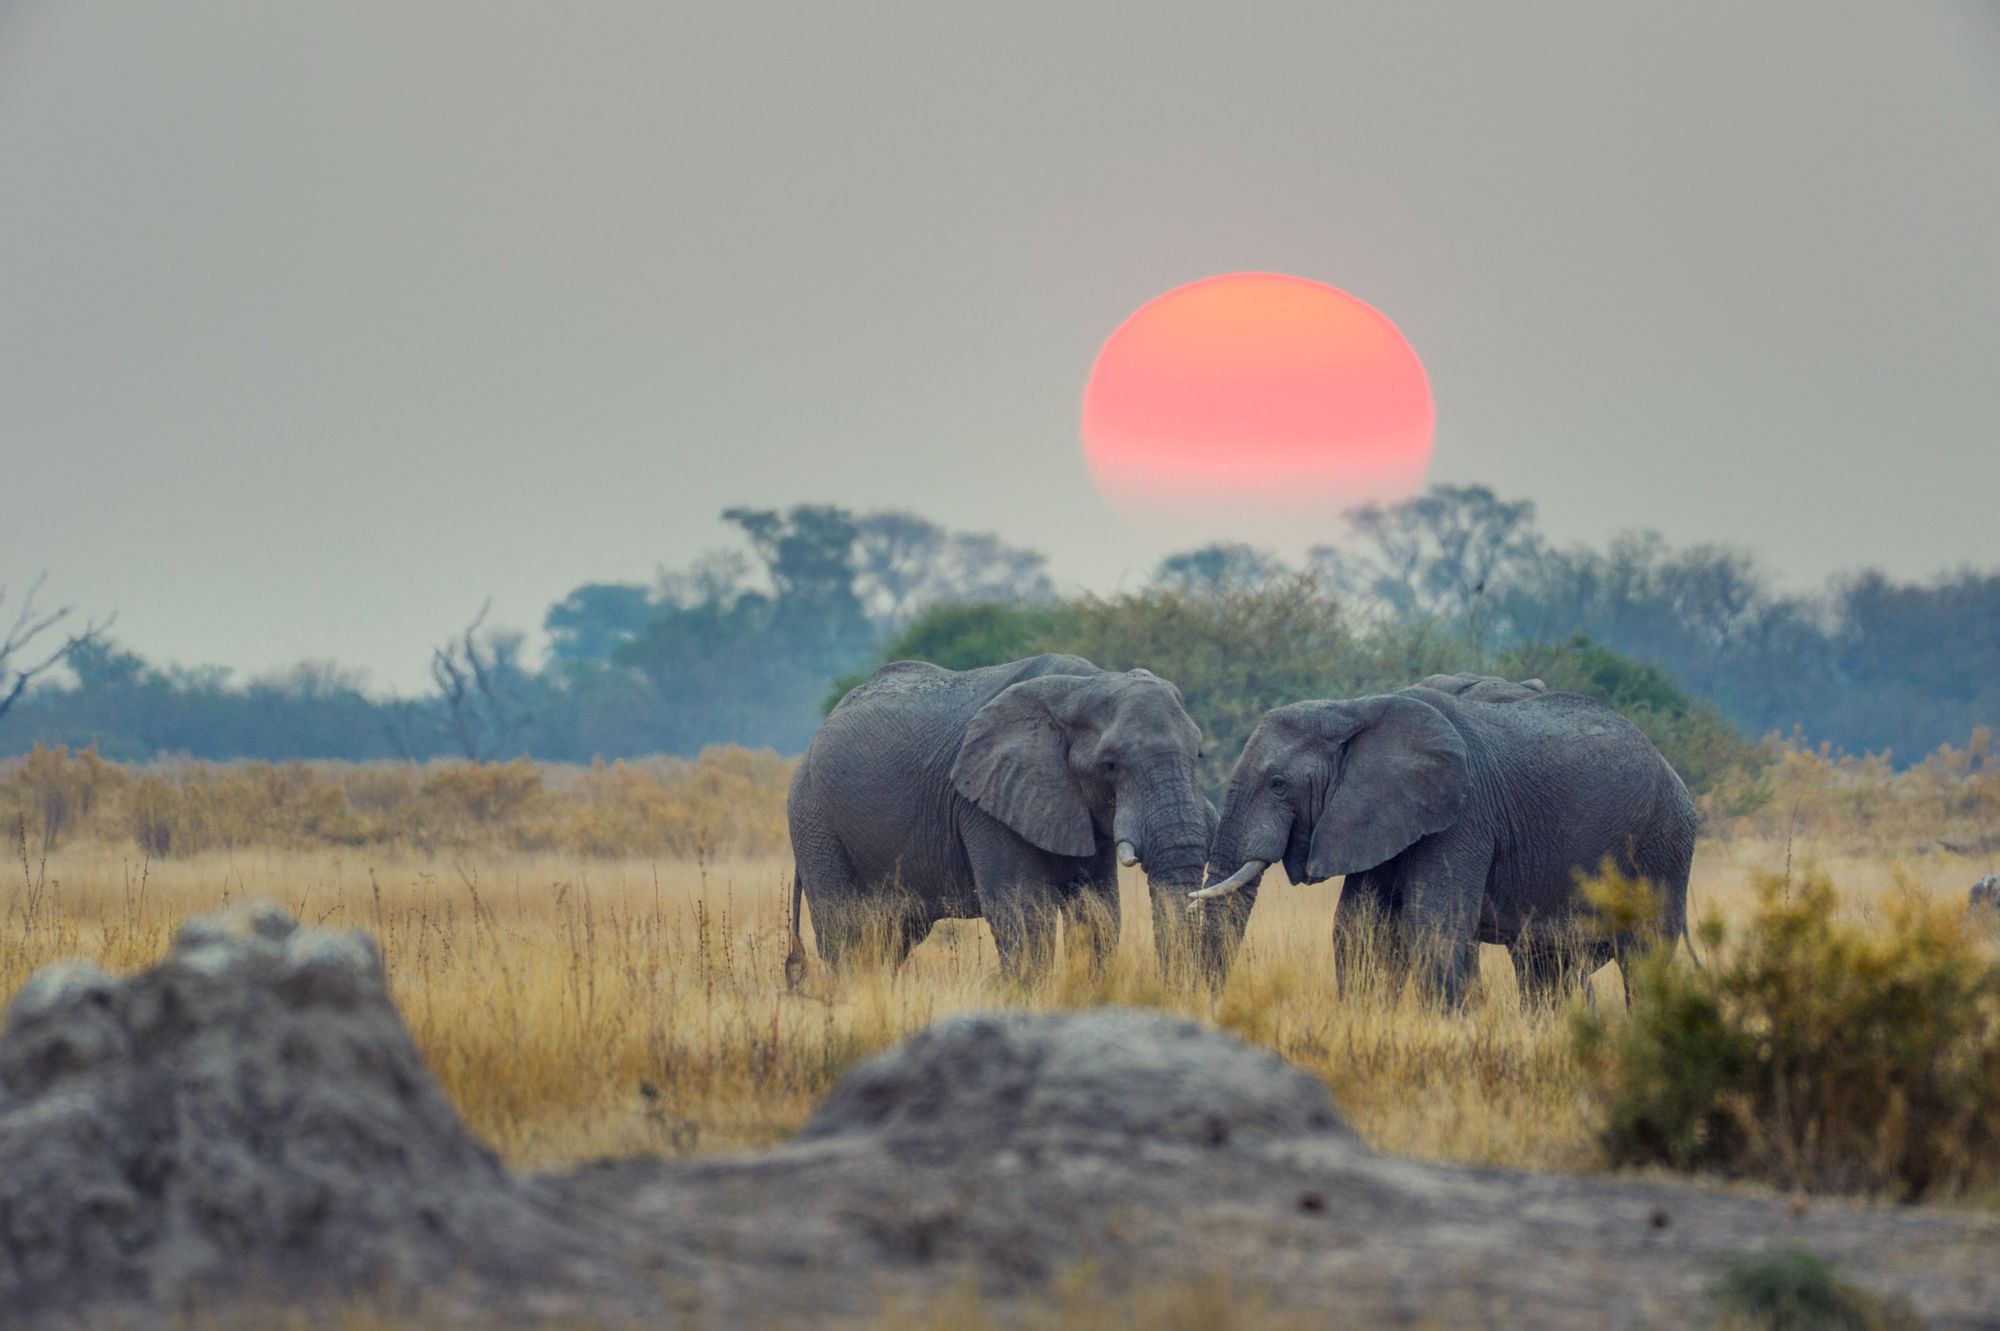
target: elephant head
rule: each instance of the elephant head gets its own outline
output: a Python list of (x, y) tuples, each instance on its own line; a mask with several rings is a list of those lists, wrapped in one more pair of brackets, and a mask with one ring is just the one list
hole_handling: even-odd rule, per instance
[(1036, 846), (1062, 856), (1087, 857), (1114, 843), (1121, 864), (1143, 866), (1157, 902), (1174, 901), (1200, 883), (1217, 814), (1202, 794), (1196, 777), (1202, 738), (1175, 686), (1143, 669), (1122, 673), (1044, 676), (1012, 684), (983, 706), (967, 728), (950, 776), (956, 791)]
[(1212, 847), (1210, 885), (1194, 895), (1196, 909), (1217, 910), (1229, 905), (1219, 900), (1258, 882), (1268, 865), (1282, 860), (1291, 881), (1300, 885), (1374, 868), (1429, 834), (1444, 830), (1458, 819), (1468, 797), (1467, 748), (1458, 731), (1439, 709), (1409, 694), (1391, 694), (1344, 702), (1301, 702), (1265, 714), (1233, 771), (1229, 795)]

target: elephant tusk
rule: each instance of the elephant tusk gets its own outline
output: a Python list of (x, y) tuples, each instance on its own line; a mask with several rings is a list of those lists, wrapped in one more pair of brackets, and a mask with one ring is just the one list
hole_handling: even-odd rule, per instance
[(1268, 867), (1266, 861), (1246, 860), (1236, 873), (1223, 881), (1189, 894), (1191, 912), (1200, 908), (1198, 903), (1232, 894), (1252, 882)]
[(1119, 864), (1125, 867), (1131, 867), (1137, 865), (1140, 859), (1138, 852), (1129, 840), (1120, 840), (1117, 844), (1116, 851)]

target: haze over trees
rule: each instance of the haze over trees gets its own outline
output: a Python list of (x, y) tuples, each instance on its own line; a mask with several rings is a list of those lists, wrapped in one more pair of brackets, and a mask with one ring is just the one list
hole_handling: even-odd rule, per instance
[(651, 579), (583, 583), (546, 611), (546, 659), (534, 662), (524, 633), (489, 625), (483, 611), (430, 649), (433, 687), (421, 698), (376, 697), (357, 674), (327, 661), (241, 682), (225, 667), (157, 665), (107, 637), (97, 623), (60, 637), (64, 621), (22, 611), (0, 660), (0, 757), (41, 745), (96, 746), (107, 757), (418, 759), (532, 757), (563, 762), (655, 753), (690, 755), (718, 742), (799, 751), (838, 692), (882, 660), (913, 657), (961, 668), (1048, 650), (1076, 651), (1110, 667), (1144, 663), (1179, 681), (1222, 754), (1275, 702), (1389, 688), (1439, 670), (1486, 669), (1592, 692), (1639, 716), (1696, 785), (1736, 772), (1743, 741), (1777, 730), (1856, 753), (1890, 751), (1903, 763), (2000, 720), (2000, 570), (1963, 570), (1912, 584), (1864, 569), (1809, 595), (1782, 590), (1747, 550), (1711, 545), (1674, 547), (1655, 533), (1627, 533), (1601, 548), (1553, 546), (1536, 527), (1534, 504), (1477, 487), (1441, 486), (1402, 504), (1363, 507), (1329, 520), (1328, 538), (1297, 568), (1249, 544), (1218, 544), (1163, 559), (1150, 586), (1115, 597), (1058, 597), (1042, 556), (985, 533), (954, 532), (909, 512), (854, 513), (830, 504), (724, 512), (737, 541)]

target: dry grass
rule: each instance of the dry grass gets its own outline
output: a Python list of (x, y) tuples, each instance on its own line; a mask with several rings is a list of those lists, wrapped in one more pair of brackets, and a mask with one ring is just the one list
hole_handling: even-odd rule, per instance
[[(32, 851), (5, 876), (0, 992), (11, 992), (36, 967), (66, 955), (87, 955), (118, 971), (157, 959), (181, 918), (245, 896), (271, 897), (317, 925), (362, 927), (381, 940), (394, 989), (421, 1048), (472, 1127), (519, 1166), (549, 1167), (607, 1155), (704, 1153), (771, 1142), (796, 1129), (846, 1066), (951, 1012), (1006, 1005), (1051, 1008), (1125, 1002), (1179, 1010), (1270, 1046), (1324, 1078), (1367, 1141), (1386, 1149), (1428, 1157), (1570, 1170), (1598, 1164), (1591, 1107), (1562, 1014), (1522, 1014), (1504, 952), (1484, 949), (1485, 985), (1464, 1014), (1440, 1013), (1373, 980), (1346, 1002), (1334, 992), (1329, 965), (1333, 892), (1268, 883), (1229, 986), (1216, 998), (1166, 987), (1154, 972), (1144, 884), (1133, 876), (1124, 885), (1125, 932), (1113, 964), (1095, 980), (1077, 958), (1031, 988), (1001, 981), (984, 924), (945, 922), (899, 974), (871, 967), (840, 979), (816, 970), (798, 995), (783, 990), (788, 859), (741, 856), (702, 863), (495, 852), (429, 857), (406, 852), (257, 849), (148, 862), (130, 846), (70, 842), (43, 861)], [(1702, 844), (1693, 881), (1696, 911), (1740, 920), (1755, 904), (1752, 874), (1814, 857), (1843, 886), (1842, 911), (1866, 919), (1891, 895), (1914, 890), (1957, 900), (1983, 866), (1948, 852), (1906, 861), (1740, 836)], [(1616, 975), (1597, 976), (1600, 993), (1616, 1004)]]

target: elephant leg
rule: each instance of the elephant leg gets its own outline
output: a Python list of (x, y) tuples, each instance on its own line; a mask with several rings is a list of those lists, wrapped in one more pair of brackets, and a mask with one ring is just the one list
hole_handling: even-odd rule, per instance
[(837, 971), (852, 963), (861, 948), (867, 915), (859, 877), (844, 847), (812, 805), (798, 804), (792, 809), (791, 831), (805, 912), (813, 931), (817, 951), (826, 964)]
[(1509, 945), (1523, 1010), (1532, 1012), (1553, 1008), (1580, 984), (1587, 984), (1589, 971), (1583, 968), (1584, 959), (1547, 932), (1527, 929)]
[(1003, 972), (1013, 978), (1034, 978), (1044, 974), (1052, 963), (1059, 906), (1051, 858), (993, 819), (981, 815), (969, 822), (961, 834), (983, 913), (991, 929)]
[(983, 908), (999, 954), (1001, 970), (1011, 978), (1025, 980), (1037, 978), (1047, 972), (1052, 962), (1056, 932), (1057, 905), (1045, 892), (1013, 891), (1002, 894), (1000, 903)]
[(1333, 924), (1333, 953), (1337, 992), (1344, 998), (1360, 985), (1361, 977), (1372, 972), (1386, 977), (1392, 991), (1399, 987), (1408, 963), (1401, 936), (1400, 903), (1388, 875), (1365, 872), (1346, 877)]
[(1490, 849), (1468, 838), (1446, 835), (1418, 846), (1404, 857), (1399, 872), (1404, 903), (1400, 930), (1428, 994), (1448, 1007), (1462, 1007), (1477, 969), (1476, 930), (1491, 860)]

